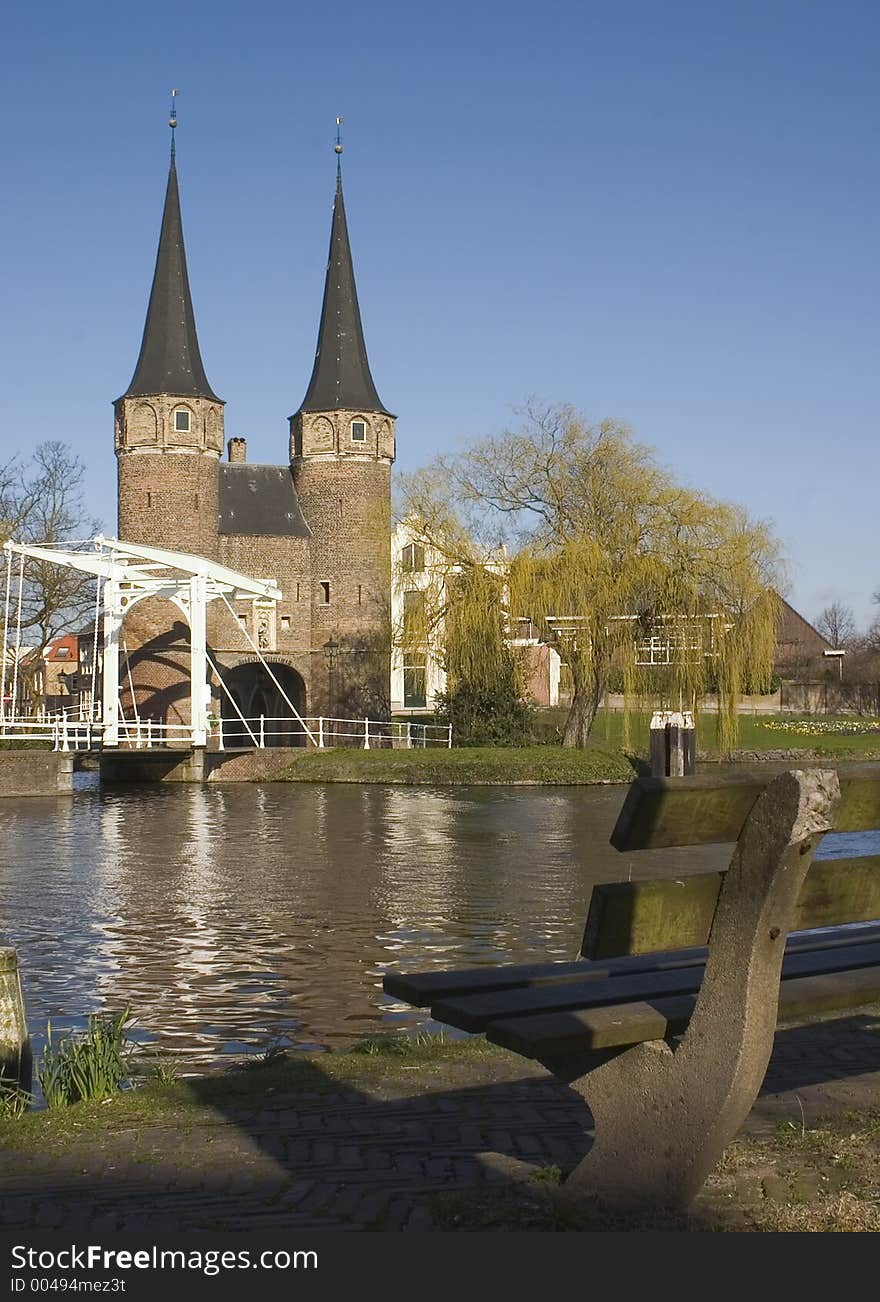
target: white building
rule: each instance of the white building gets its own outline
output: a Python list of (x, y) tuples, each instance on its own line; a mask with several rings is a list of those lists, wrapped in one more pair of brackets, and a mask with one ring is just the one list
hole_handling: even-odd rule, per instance
[[(439, 652), (444, 634), (442, 617), (426, 634), (422, 612), (427, 601), (430, 608), (442, 610), (448, 578), (462, 569), (437, 551), (416, 541), (412, 530), (402, 520), (392, 533), (392, 612), (391, 713), (433, 712), (437, 695), (446, 690), (446, 675)], [(529, 619), (511, 619), (508, 643), (525, 659), (525, 680), (532, 703), (539, 706), (557, 706), (559, 698), (560, 658), (556, 650), (540, 639)], [(489, 561), (490, 566), (500, 567), (501, 561)], [(413, 637), (413, 629), (421, 630)]]

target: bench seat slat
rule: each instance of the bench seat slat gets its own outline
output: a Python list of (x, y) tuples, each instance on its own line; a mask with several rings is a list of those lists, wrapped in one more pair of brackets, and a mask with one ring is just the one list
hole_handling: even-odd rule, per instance
[(537, 984), (543, 981), (561, 979), (570, 974), (576, 977), (582, 974), (585, 964), (582, 960), (521, 965), (509, 964), (498, 967), (488, 967), (443, 971), (411, 972), (388, 972), (383, 979), (383, 988), (386, 993), (418, 1007), (428, 1007), (435, 999), (466, 991), (479, 991), (500, 990)]
[(696, 994), (652, 1001), (636, 1001), (625, 1006), (567, 1010), (535, 1016), (510, 1017), (490, 1022), (486, 1028), (486, 1038), (492, 1042), (528, 1057), (542, 1059), (590, 1053), (680, 1034), (685, 1030), (696, 1003)]
[(660, 971), (705, 963), (707, 950), (703, 947), (658, 954), (626, 956), (603, 963), (591, 963), (581, 959), (571, 962), (558, 961), (540, 965), (513, 965), (421, 973), (388, 973), (383, 980), (383, 991), (416, 1006), (428, 1007), (443, 999), (458, 996), (495, 993), (521, 989), (537, 989), (560, 983), (590, 981), (643, 972)]
[[(435, 1019), (470, 1032), (483, 1031), (489, 1023), (501, 1018), (625, 1003), (698, 993), (704, 969), (701, 963), (666, 970), (659, 970), (585, 981), (565, 981), (537, 988), (522, 988), (449, 998), (432, 1004), (431, 1011)], [(831, 949), (823, 948), (787, 954), (783, 963), (782, 980), (880, 963), (880, 941), (857, 945), (847, 945)]]
[[(696, 995), (584, 1010), (572, 1010), (535, 1016), (525, 1016), (490, 1022), (486, 1029), (487, 1040), (527, 1057), (543, 1061), (587, 1054), (682, 1034), (686, 1028), (696, 1002)], [(786, 980), (780, 986), (779, 1021), (855, 1007), (880, 1001), (880, 968), (866, 967)]]
[[(590, 962), (582, 959), (571, 962), (558, 961), (549, 963), (420, 972), (389, 972), (384, 976), (383, 989), (387, 994), (418, 1007), (428, 1007), (442, 999), (456, 996), (549, 985), (557, 981), (596, 979), (703, 964), (708, 952), (706, 945), (676, 950), (624, 956), (599, 962)], [(786, 954), (880, 940), (880, 923), (873, 927), (837, 927), (828, 931), (788, 936)]]

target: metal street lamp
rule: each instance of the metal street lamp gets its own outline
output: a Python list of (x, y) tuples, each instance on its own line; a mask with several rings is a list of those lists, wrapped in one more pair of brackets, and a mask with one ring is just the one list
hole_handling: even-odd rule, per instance
[(340, 649), (340, 645), (331, 637), (323, 646), (323, 652), (327, 660), (328, 668), (328, 711), (331, 718), (333, 717), (334, 704), (333, 685), (333, 671), (336, 656)]

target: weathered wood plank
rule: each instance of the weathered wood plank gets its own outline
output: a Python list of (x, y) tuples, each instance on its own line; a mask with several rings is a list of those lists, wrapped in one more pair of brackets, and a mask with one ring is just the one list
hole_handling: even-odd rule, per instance
[(770, 781), (771, 775), (765, 772), (746, 771), (723, 779), (707, 775), (675, 779), (644, 777), (636, 779), (630, 787), (610, 839), (613, 846), (622, 851), (736, 841), (742, 827), (758, 796)]
[[(486, 1029), (487, 1040), (525, 1056), (543, 1061), (574, 1057), (682, 1034), (685, 1030), (696, 1002), (696, 995), (689, 995), (586, 1010), (572, 1010), (542, 1015), (507, 1018), (489, 1023)], [(822, 1012), (838, 1011), (880, 1001), (880, 967), (867, 967), (786, 980), (781, 983), (778, 1018), (783, 1021)]]
[[(603, 962), (590, 962), (586, 959), (546, 963), (421, 972), (388, 972), (382, 982), (385, 992), (417, 1007), (427, 1007), (443, 998), (467, 994), (521, 988), (532, 988), (563, 980), (604, 979), (612, 976), (702, 964), (707, 957), (708, 948), (704, 945), (667, 951), (612, 957)], [(880, 923), (873, 927), (857, 928), (835, 927), (833, 931), (788, 936), (785, 953), (837, 947), (848, 944), (861, 944), (880, 939)]]
[[(581, 981), (563, 981), (535, 988), (521, 988), (447, 998), (432, 1005), (432, 1016), (437, 1020), (470, 1032), (483, 1031), (489, 1023), (501, 1018), (643, 1001), (695, 993), (699, 990), (703, 975), (703, 965), (692, 964), (684, 967)], [(880, 943), (876, 942), (786, 954), (782, 969), (782, 979), (880, 964)]]
[[(636, 779), (630, 787), (611, 837), (611, 845), (622, 851), (736, 841), (746, 818), (759, 794), (773, 777), (773, 772), (752, 768), (733, 775), (715, 776), (704, 774), (678, 779), (644, 777)], [(837, 768), (841, 786), (841, 803), (836, 822), (836, 830), (849, 832), (880, 828), (880, 763), (834, 765), (830, 760), (827, 767)]]
[(780, 986), (779, 1020), (793, 1019), (818, 1013), (857, 1007), (861, 1005), (880, 1001), (880, 967), (868, 967), (854, 970), (846, 970), (784, 981)]
[(510, 965), (443, 971), (387, 973), (382, 981), (385, 992), (417, 1007), (426, 1007), (439, 998), (458, 993), (508, 989), (562, 979), (569, 975), (575, 978), (582, 976), (585, 965), (582, 959), (569, 962), (562, 961), (542, 964)]
[(842, 923), (871, 921), (880, 917), (880, 856), (861, 857), (814, 861), (804, 882), (792, 920), (792, 929), (797, 930), (838, 925)]
[[(581, 951), (583, 957), (601, 961), (623, 955), (702, 946), (707, 944), (723, 875), (717, 872), (674, 879), (602, 884), (593, 888)], [(854, 858), (813, 861), (793, 915), (792, 930), (798, 930), (880, 919), (880, 855)]]
[(838, 770), (841, 789), (841, 802), (835, 822), (835, 829), (842, 832), (864, 831), (880, 828), (880, 763), (840, 765)]
[(585, 1010), (573, 1010), (530, 1016), (512, 1017), (490, 1022), (486, 1029), (486, 1038), (496, 1044), (527, 1057), (542, 1060), (582, 1055), (668, 1037), (682, 1033), (686, 1028), (696, 1003), (696, 994), (647, 1002)]
[(592, 890), (581, 951), (583, 958), (600, 960), (626, 955), (706, 946), (723, 878), (723, 873), (713, 872), (680, 878), (635, 882), (598, 884)]

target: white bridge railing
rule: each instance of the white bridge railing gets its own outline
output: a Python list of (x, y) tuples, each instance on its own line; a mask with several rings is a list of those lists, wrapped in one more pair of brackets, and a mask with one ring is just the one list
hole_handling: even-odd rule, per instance
[(260, 716), (253, 719), (228, 718), (217, 721), (211, 735), (221, 750), (246, 745), (262, 747), (283, 745), (310, 745), (320, 748), (357, 745), (364, 749), (395, 748), (452, 747), (452, 725), (425, 724), (414, 721), (380, 721), (368, 719), (344, 719), (327, 717), (307, 718), (301, 721), (288, 716), (276, 718)]
[[(405, 749), (452, 746), (452, 726), (413, 722), (362, 719), (270, 717), (262, 716), (251, 718), (213, 719), (208, 744), (210, 748), (225, 749), (311, 746), (321, 748), (344, 746), (371, 749), (386, 748)], [(57, 751), (86, 751), (101, 748), (103, 730), (99, 720), (66, 711), (59, 714), (0, 720), (0, 741), (48, 741)], [(191, 729), (189, 724), (170, 724), (146, 718), (119, 720), (119, 749), (149, 749), (191, 745)]]

